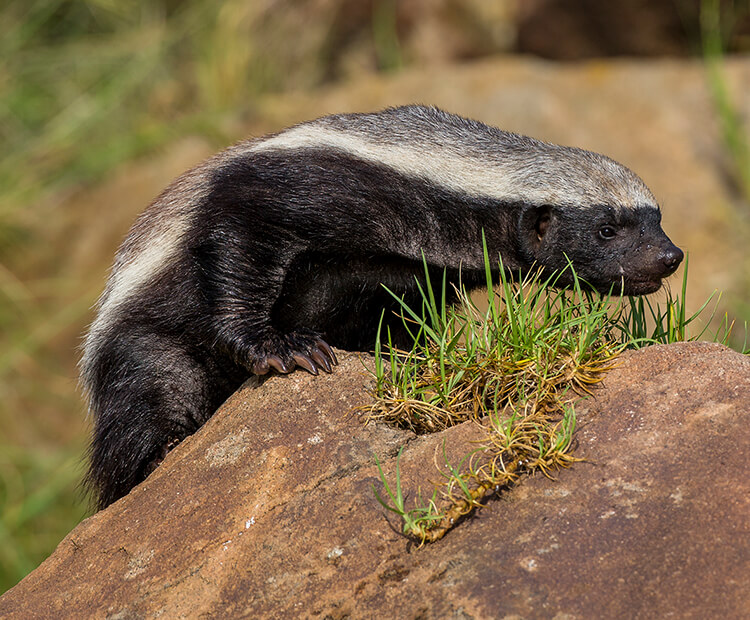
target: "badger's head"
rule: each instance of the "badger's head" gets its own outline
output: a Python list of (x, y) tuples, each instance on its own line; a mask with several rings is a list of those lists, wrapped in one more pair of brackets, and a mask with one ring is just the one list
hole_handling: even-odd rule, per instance
[(673, 244), (663, 231), (660, 224), (661, 216), (659, 209), (652, 206), (640, 206), (633, 208), (619, 208), (608, 205), (583, 208), (547, 207), (530, 208), (525, 212), (523, 225), (526, 244), (537, 265), (562, 272), (557, 284), (568, 285), (573, 283), (570, 270), (563, 271), (570, 260), (578, 277), (604, 294), (611, 289), (615, 294), (640, 295), (654, 292), (660, 288), (663, 279), (674, 273), (683, 259), (683, 252)]
[(652, 293), (659, 289), (663, 279), (674, 273), (683, 259), (683, 252), (673, 244), (661, 228), (661, 213), (654, 197), (642, 181), (631, 171), (606, 157), (577, 149), (564, 149), (566, 157), (557, 156), (540, 177), (553, 189), (542, 203), (524, 205), (520, 222), (523, 254), (538, 265), (561, 273), (558, 284), (564, 286), (572, 284), (570, 270), (564, 270), (570, 260), (579, 278), (603, 293), (611, 291), (616, 294), (637, 295)]

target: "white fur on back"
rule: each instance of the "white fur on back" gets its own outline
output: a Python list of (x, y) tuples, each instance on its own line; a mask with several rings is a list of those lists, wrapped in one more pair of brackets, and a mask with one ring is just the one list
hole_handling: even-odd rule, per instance
[(139, 217), (117, 254), (108, 282), (98, 302), (98, 312), (90, 328), (84, 344), (81, 362), (84, 380), (90, 363), (95, 355), (98, 344), (107, 328), (112, 324), (117, 315), (118, 308), (144, 286), (148, 284), (173, 262), (179, 253), (183, 238), (192, 224), (194, 209), (209, 189), (203, 173), (205, 164), (179, 178)]
[(389, 136), (385, 140), (375, 133), (331, 127), (322, 119), (294, 127), (279, 134), (251, 143), (247, 152), (317, 149), (332, 149), (369, 162), (380, 164), (408, 177), (424, 179), (432, 184), (469, 196), (484, 197), (510, 202), (522, 202), (549, 206), (562, 205), (571, 207), (610, 204), (624, 208), (639, 206), (657, 206), (653, 195), (634, 173), (612, 160), (594, 153), (529, 140), (529, 150), (515, 149), (504, 152), (501, 144), (493, 152), (492, 143), (485, 149), (471, 148), (452, 134), (441, 134), (436, 137), (428, 133), (412, 135), (400, 142)]

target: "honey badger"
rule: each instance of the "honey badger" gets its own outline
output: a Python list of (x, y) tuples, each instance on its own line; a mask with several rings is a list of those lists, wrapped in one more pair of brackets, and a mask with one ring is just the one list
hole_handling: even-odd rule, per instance
[[(384, 285), (413, 305), (418, 300), (417, 281), (424, 278), (423, 256), (430, 270), (473, 289), (485, 282), (482, 234), (491, 257), (500, 255), (509, 274), (523, 274), (537, 264), (550, 271), (565, 269), (568, 256), (579, 276), (597, 290), (636, 295), (654, 292), (679, 265), (684, 255), (661, 230), (658, 202), (636, 174), (605, 156), (513, 134), (430, 107), (407, 106), (374, 113), (333, 115), (297, 125), (279, 133), (232, 146), (180, 177), (138, 218), (120, 249), (85, 342), (81, 369), (95, 424), (87, 480), (101, 508), (121, 497), (149, 474), (171, 446), (196, 431), (249, 375), (303, 368), (312, 373), (329, 372), (337, 360), (329, 345), (352, 350), (371, 350), (382, 311), (395, 305)], [(569, 286), (572, 277), (564, 271), (557, 284)]]

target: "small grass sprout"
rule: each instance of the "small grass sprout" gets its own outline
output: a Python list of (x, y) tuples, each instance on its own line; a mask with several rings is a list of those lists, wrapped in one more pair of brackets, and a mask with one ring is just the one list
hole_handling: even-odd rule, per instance
[(400, 460), (403, 449), (402, 445), (396, 458), (395, 471), (395, 483), (393, 489), (389, 484), (377, 456), (374, 456), (380, 479), (386, 492), (392, 503), (390, 503), (381, 497), (376, 487), (372, 485), (373, 491), (378, 502), (385, 508), (401, 517), (403, 522), (403, 534), (424, 540), (423, 532), (429, 531), (431, 525), (442, 518), (438, 511), (435, 501), (437, 491), (433, 492), (432, 498), (426, 503), (422, 502), (412, 510), (406, 510), (404, 497), (402, 493), (400, 475)]

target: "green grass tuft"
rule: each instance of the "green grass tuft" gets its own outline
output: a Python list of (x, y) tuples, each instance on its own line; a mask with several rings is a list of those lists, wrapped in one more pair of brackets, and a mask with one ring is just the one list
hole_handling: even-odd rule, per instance
[[(414, 508), (408, 508), (401, 487), (399, 456), (396, 460), (396, 482), (391, 486), (377, 460), (379, 475), (390, 504), (375, 490), (378, 502), (402, 518), (404, 533), (422, 543), (438, 540), (465, 515), (481, 506), (482, 498), (514, 483), (521, 474), (539, 471), (550, 477), (556, 468), (566, 467), (577, 460), (571, 453), (576, 422), (574, 403), (600, 381), (622, 350), (660, 343), (671, 343), (705, 336), (706, 326), (695, 336), (688, 335), (691, 327), (708, 306), (710, 300), (689, 317), (683, 301), (686, 293), (687, 260), (681, 294), (675, 297), (668, 289), (664, 306), (650, 298), (615, 297), (591, 292), (574, 274), (571, 290), (554, 290), (556, 275), (545, 277), (539, 271), (516, 283), (510, 279), (499, 261), (499, 284), (495, 290), (490, 262), (485, 249), (488, 290), (483, 311), (464, 290), (458, 290), (458, 303), (447, 307), (445, 274), (437, 289), (430, 280), (426, 264), (424, 285), (420, 285), (422, 308), (412, 309), (394, 295), (401, 305), (401, 318), (414, 343), (408, 351), (394, 347), (388, 330), (376, 341), (373, 401), (366, 409), (368, 421), (381, 422), (422, 434), (436, 432), (469, 420), (483, 426), (485, 441), (455, 466), (446, 460), (438, 470), (443, 479), (426, 502), (418, 498)], [(713, 338), (726, 343), (732, 329), (727, 320)]]

